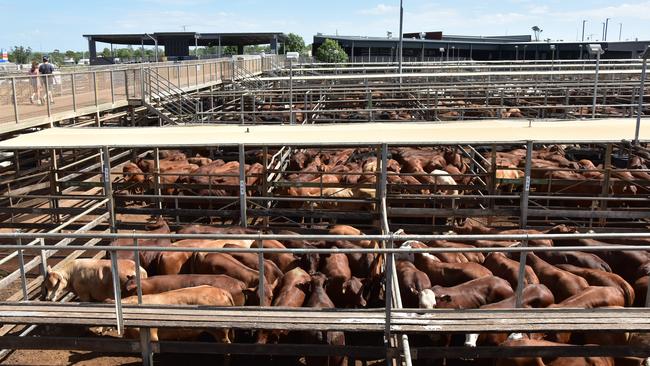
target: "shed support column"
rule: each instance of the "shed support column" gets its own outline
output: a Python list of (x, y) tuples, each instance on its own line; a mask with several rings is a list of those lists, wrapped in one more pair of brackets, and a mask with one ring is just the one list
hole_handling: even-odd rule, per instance
[(237, 48), (237, 54), (239, 55), (243, 55), (244, 53), (244, 46), (242, 45), (238, 45)]
[(88, 41), (88, 45), (90, 64), (95, 64), (95, 63), (97, 59), (96, 44), (95, 40), (89, 36)]
[[(533, 141), (527, 141), (526, 161), (525, 166), (524, 187), (521, 198), (520, 209), (520, 228), (524, 230), (527, 226), (528, 212), (528, 200), (530, 188), (530, 183), (532, 159)], [(516, 291), (516, 308), (520, 308), (522, 305), (522, 295), (525, 279), (525, 271), (527, 252), (522, 251), (519, 258), (518, 281)], [(527, 247), (528, 243), (528, 240), (523, 240), (521, 244), (522, 247)]]
[(247, 227), (246, 197), (246, 187), (245, 164), (245, 149), (243, 144), (239, 144), (239, 187), (240, 209), (240, 226)]

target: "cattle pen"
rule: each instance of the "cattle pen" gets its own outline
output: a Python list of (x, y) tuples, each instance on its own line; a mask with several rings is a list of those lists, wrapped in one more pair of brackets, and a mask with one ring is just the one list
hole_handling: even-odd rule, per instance
[[(648, 227), (650, 189), (648, 131), (642, 127), (635, 141), (640, 65), (637, 60), (609, 60), (600, 65), (599, 78), (591, 61), (496, 63), (407, 63), (401, 84), (391, 64), (295, 65), (292, 73), (272, 60), (255, 66), (259, 72), (234, 71), (239, 67), (224, 60), (218, 70), (232, 66), (231, 82), (215, 87), (189, 83), (182, 91), (176, 65), (154, 71), (132, 69), (133, 81), (145, 80), (131, 100), (84, 123), (79, 117), (47, 123), (51, 126), (0, 141), (0, 151), (8, 152), (0, 237), (2, 248), (0, 289), (6, 294), (0, 304), (0, 348), (4, 356), (16, 349), (64, 349), (141, 354), (144, 365), (154, 363), (154, 354), (218, 354), (235, 363), (262, 362), (254, 356), (271, 355), (272, 362), (283, 365), (289, 357), (347, 357), (348, 364), (373, 361), (409, 365), (444, 359), (462, 364), (483, 359), (522, 357), (587, 357), (644, 358), (650, 355), (650, 346), (644, 342), (527, 346), (463, 345), (454, 338), (473, 333), (574, 333), (589, 339), (602, 334), (648, 333), (648, 276), (642, 276), (635, 306), (592, 308), (534, 308), (521, 306), (525, 282), (513, 285), (515, 306), (507, 309), (433, 309), (409, 306), (396, 264), (406, 255), (450, 255), (504, 253), (517, 262), (519, 278), (523, 278), (530, 253), (644, 253), (650, 250)], [(142, 303), (141, 277), (136, 277), (138, 305), (121, 304), (118, 257), (130, 252), (139, 267), (142, 253), (171, 253), (180, 251), (190, 253), (251, 253), (258, 258), (258, 283), (265, 283), (265, 260), (284, 252), (296, 257), (341, 255), (373, 257), (378, 267), (377, 277), (365, 276), (370, 294), (367, 306), (323, 308), (259, 306), (162, 306)], [(79, 258), (110, 258), (114, 303), (83, 303), (68, 292), (60, 302), (39, 302), (48, 265), (56, 270)], [(234, 329), (238, 334), (232, 343), (150, 339), (149, 328)], [(252, 334), (265, 331), (345, 333), (346, 343), (288, 341), (277, 344), (256, 344)], [(198, 173), (165, 168), (176, 158), (164, 155), (171, 151), (232, 165), (231, 170)], [(249, 248), (147, 245), (141, 243), (153, 240), (248, 240)], [(107, 335), (63, 336), (42, 331), (46, 326), (115, 328)], [(177, 233), (183, 228), (198, 224), (220, 228), (239, 227), (240, 233)], [(170, 232), (154, 232), (145, 229), (149, 217), (163, 217)], [(352, 225), (363, 234), (341, 235), (330, 231), (333, 225)], [(290, 242), (313, 243), (352, 242), (347, 246), (289, 246)], [(126, 329), (147, 329), (132, 339), (122, 337)], [(191, 64), (184, 75), (189, 78), (204, 71)], [(434, 171), (443, 169), (452, 180), (436, 180)], [(260, 303), (265, 297), (266, 286), (256, 287)], [(413, 241), (429, 243), (426, 247), (403, 247)], [(455, 160), (461, 163), (456, 171), (444, 164)], [(268, 247), (270, 240), (284, 243), (287, 247)], [(488, 232), (471, 231), (472, 221)], [(110, 245), (122, 239), (128, 245)], [(590, 240), (603, 245), (585, 246)], [(143, 170), (126, 170), (134, 164)]]

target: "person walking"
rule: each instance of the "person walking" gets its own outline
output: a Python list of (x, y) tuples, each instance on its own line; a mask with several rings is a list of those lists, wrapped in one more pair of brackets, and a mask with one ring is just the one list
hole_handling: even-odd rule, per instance
[(30, 81), (32, 92), (30, 97), (30, 101), (33, 105), (36, 100), (39, 106), (41, 103), (41, 98), (40, 83), (38, 75), (39, 75), (39, 65), (37, 61), (32, 61), (31, 67), (28, 73), (30, 77)]
[(46, 98), (48, 98), (50, 103), (54, 104), (52, 96), (52, 80), (53, 76), (51, 76), (54, 71), (54, 67), (49, 61), (49, 56), (43, 56), (42, 62), (39, 67), (39, 74), (43, 76), (46, 84)]

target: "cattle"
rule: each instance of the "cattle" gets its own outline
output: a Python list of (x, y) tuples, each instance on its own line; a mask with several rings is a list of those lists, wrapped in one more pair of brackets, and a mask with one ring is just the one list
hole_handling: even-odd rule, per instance
[[(258, 285), (260, 280), (259, 272), (243, 264), (230, 255), (225, 253), (210, 253), (206, 254), (200, 253), (194, 253), (189, 260), (190, 264), (190, 272), (194, 274), (224, 274), (242, 281), (249, 287), (254, 287)], [(275, 287), (275, 283), (270, 283), (271, 287)]]
[[(545, 365), (562, 366), (614, 366), (614, 362), (612, 358), (608, 357), (563, 357), (547, 360), (537, 357), (520, 357), (516, 358), (500, 358), (496, 359), (496, 366), (541, 366)], [(535, 347), (565, 346), (569, 347), (571, 345), (543, 340), (531, 339), (512, 339), (502, 343), (500, 346), (509, 347), (523, 347), (530, 346)]]
[(611, 272), (611, 267), (603, 260), (595, 254), (576, 251), (564, 251), (560, 252), (538, 252), (537, 256), (550, 264), (557, 265), (566, 264), (584, 268), (588, 268), (607, 272)]
[[(434, 183), (437, 189), (438, 193), (445, 195), (454, 196), (459, 195), (460, 191), (456, 188), (457, 184), (455, 180), (451, 176), (448, 172), (443, 170), (435, 169), (430, 173), (434, 179)], [(443, 187), (437, 187), (441, 185)]]
[[(305, 304), (306, 307), (322, 309), (327, 308), (335, 308), (334, 304), (327, 294), (324, 287), (327, 277), (321, 273), (316, 273), (311, 276), (310, 289), (311, 294)], [(318, 344), (324, 344), (340, 346), (345, 345), (345, 334), (341, 332), (307, 331), (300, 334), (301, 341), (305, 343)], [(342, 365), (343, 357), (336, 356), (330, 357), (306, 357), (306, 365)]]
[(437, 308), (460, 309), (471, 309), (478, 308), (487, 304), (500, 301), (512, 296), (514, 293), (508, 282), (500, 278), (493, 276), (485, 276), (456, 286), (450, 287), (434, 286), (430, 289), (426, 289), (422, 291), (421, 297), (434, 298), (435, 300), (432, 305)]
[[(140, 247), (157, 246), (163, 247), (172, 245), (170, 239), (163, 238), (161, 239), (139, 239), (135, 244), (133, 239), (116, 239), (109, 244), (112, 246), (132, 246), (136, 244)], [(140, 264), (147, 272), (151, 276), (156, 275), (156, 271), (155, 267), (161, 253), (144, 250), (140, 250), (138, 253)], [(160, 216), (159, 216), (154, 223), (147, 225), (145, 233), (150, 234), (169, 234), (171, 231), (166, 221)], [(117, 251), (117, 259), (126, 259), (135, 261), (135, 253), (132, 251)]]
[[(521, 306), (525, 308), (544, 308), (554, 303), (554, 296), (548, 288), (542, 284), (529, 284), (522, 289), (521, 302)], [(479, 344), (486, 346), (496, 346), (507, 340), (509, 334), (503, 333), (487, 333), (483, 334), (466, 334), (465, 346), (475, 347)], [(488, 310), (505, 309), (514, 309), (516, 306), (516, 296), (512, 296), (501, 301), (481, 306), (480, 309)]]
[[(443, 253), (437, 253), (433, 256), (439, 260), (446, 263), (465, 263), (470, 262), (464, 254), (470, 254), (472, 253), (449, 252), (445, 252)], [(416, 241), (408, 241), (403, 244), (402, 247), (408, 247), (404, 245), (406, 244), (412, 248), (430, 248), (426, 244)], [(433, 245), (439, 245), (443, 247), (450, 242), (443, 241), (438, 241)], [(411, 259), (409, 260), (413, 262), (415, 260)], [(473, 258), (479, 258), (478, 256)], [(440, 244), (442, 242), (445, 244)]]
[(528, 253), (528, 261), (535, 272), (540, 282), (548, 287), (554, 294), (556, 301), (560, 302), (570, 297), (579, 293), (589, 286), (588, 282), (583, 278), (567, 271), (562, 270), (544, 261), (532, 253)]
[[(495, 275), (508, 281), (513, 288), (516, 288), (519, 280), (519, 263), (510, 259), (502, 253), (496, 252), (491, 252), (486, 258), (483, 265)], [(532, 268), (526, 264), (525, 268), (524, 283), (525, 285), (532, 284), (539, 284), (539, 280)]]
[[(285, 273), (299, 266), (299, 259), (290, 253), (265, 253), (264, 257), (272, 261)], [(284, 245), (278, 241), (274, 240), (263, 240), (262, 243), (264, 248), (286, 249)]]
[[(345, 254), (348, 258), (348, 262), (353, 275), (361, 278), (369, 276), (377, 259), (378, 255), (371, 253), (347, 253)], [(327, 243), (331, 248), (352, 249), (361, 249), (361, 247), (346, 240), (338, 240), (336, 241)]]
[[(259, 255), (254, 253), (230, 252), (229, 255), (230, 255), (245, 265), (251, 268), (259, 271)], [(264, 264), (264, 274), (266, 279), (271, 283), (275, 282), (278, 279), (283, 275), (283, 271), (273, 262), (268, 259), (263, 260)], [(235, 244), (225, 244), (223, 248), (241, 248)]]
[(423, 299), (424, 296), (423, 291), (428, 290), (431, 286), (431, 281), (426, 273), (417, 269), (412, 262), (404, 260), (396, 260), (396, 268), (398, 281), (402, 297), (403, 307), (412, 308), (422, 307), (423, 303), (427, 302), (427, 299)]
[[(244, 282), (225, 275), (213, 275), (185, 274), (183, 275), (160, 275), (147, 278), (141, 280), (141, 293), (145, 295), (165, 292), (183, 288), (205, 285), (224, 289), (230, 293), (236, 306), (251, 305), (259, 305), (259, 299), (257, 293), (257, 288), (248, 288)], [(137, 283), (134, 277), (129, 276), (128, 280), (125, 285), (125, 292), (126, 296), (135, 296), (137, 293)], [(265, 298), (264, 305), (271, 305), (273, 289), (268, 286), (265, 289)]]
[(585, 308), (612, 307), (623, 307), (625, 304), (625, 297), (623, 292), (619, 287), (603, 286), (589, 286), (578, 293), (556, 304), (550, 305), (549, 307)]
[(590, 286), (605, 286), (618, 287), (623, 291), (625, 298), (625, 306), (631, 306), (634, 304), (635, 296), (635, 291), (630, 284), (621, 277), (616, 274), (601, 270), (595, 269), (577, 267), (569, 264), (565, 264), (561, 265), (557, 265), (557, 267), (564, 270), (584, 278)]
[[(225, 306), (223, 307), (235, 306), (235, 303), (230, 293), (226, 290), (220, 288), (205, 286), (188, 287), (157, 294), (142, 295), (142, 304), (171, 305), (189, 305), (212, 306)], [(188, 337), (195, 338), (203, 332), (211, 334), (217, 342), (226, 343), (232, 343), (231, 331), (227, 329), (210, 329), (194, 331), (187, 330), (163, 329), (150, 328), (151, 340), (155, 342), (162, 340), (175, 340)], [(132, 296), (127, 298), (122, 299), (122, 304), (139, 304), (138, 296)]]
[[(294, 268), (282, 277), (277, 287), (272, 305), (280, 307), (301, 307), (305, 301), (308, 293), (311, 281), (310, 275), (300, 268)], [(257, 332), (257, 344), (276, 343), (285, 335), (289, 332), (277, 330), (271, 331), (261, 330)]]
[(485, 267), (479, 264), (470, 262), (466, 263), (446, 263), (442, 262), (433, 255), (426, 253), (417, 253), (414, 258), (415, 267), (421, 271), (426, 273), (430, 280), (431, 285), (438, 285), (446, 287), (450, 287), (479, 278), (492, 275), (491, 271)]
[[(111, 269), (111, 261), (103, 259), (76, 259), (63, 264), (60, 268), (52, 269), (49, 265), (43, 283), (45, 290), (45, 299), (49, 301), (55, 301), (61, 297), (65, 292), (70, 291), (74, 293), (82, 302), (97, 301), (103, 301), (114, 298), (113, 283), (113, 273)], [(134, 262), (130, 260), (117, 260), (118, 274), (117, 274), (121, 290), (123, 290), (125, 284), (130, 276), (135, 276), (136, 271), (136, 267)], [(141, 266), (139, 269), (141, 278), (147, 278), (147, 273)]]
[(339, 253), (332, 253), (323, 259), (321, 271), (328, 277), (327, 292), (332, 301), (339, 307), (362, 307), (366, 305), (366, 301), (363, 295), (363, 282), (358, 278), (353, 276), (349, 264), (348, 258), (345, 254)]

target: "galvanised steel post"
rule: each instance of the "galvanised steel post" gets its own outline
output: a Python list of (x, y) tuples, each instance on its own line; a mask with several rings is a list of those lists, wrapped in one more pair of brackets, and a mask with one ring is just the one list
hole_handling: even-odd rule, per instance
[[(259, 273), (258, 288), (259, 306), (263, 306), (263, 301), (265, 294), (265, 279), (264, 254), (260, 251), (258, 254), (258, 261)], [(263, 240), (256, 240), (257, 248), (263, 248)]]
[(402, 70), (403, 48), (403, 0), (400, 0), (400, 15), (399, 36), (399, 76), (400, 74), (399, 80), (400, 86), (401, 88), (402, 80)]
[(295, 122), (295, 119), (293, 111), (293, 69), (292, 64), (293, 66), (293, 62), (292, 58), (289, 58), (289, 66), (290, 70), (289, 79), (289, 96), (290, 118), (290, 123), (292, 126)]
[(239, 144), (238, 148), (239, 152), (239, 187), (240, 209), (240, 225), (243, 227), (247, 227), (247, 221), (246, 198), (246, 188), (245, 165), (245, 149), (243, 144)]
[(600, 60), (600, 56), (601, 52), (599, 51), (596, 56), (597, 56), (595, 73), (594, 88), (592, 104), (592, 119), (595, 119), (596, 107), (597, 94), (598, 86), (599, 68)]
[(638, 146), (639, 143), (639, 135), (640, 129), (641, 117), (643, 106), (644, 94), (644, 90), (647, 66), (647, 60), (650, 55), (650, 45), (646, 50), (643, 55), (643, 63), (640, 83), (639, 90), (639, 102), (638, 106), (636, 124), (635, 133), (635, 137), (633, 143)]
[[(13, 101), (14, 114), (16, 123), (19, 123), (19, 114), (18, 109), (17, 96), (15, 79), (13, 76), (11, 80)], [(38, 76), (30, 76), (33, 77), (38, 78)]]
[[(520, 217), (520, 228), (524, 230), (527, 226), (528, 210), (528, 204), (530, 188), (532, 159), (533, 142), (528, 140), (527, 145), (524, 184), (524, 189), (521, 196), (520, 209), (521, 210)], [(522, 305), (522, 295), (525, 279), (525, 271), (527, 252), (523, 251), (520, 253), (518, 275), (518, 281), (516, 291), (516, 308), (520, 308)], [(522, 247), (527, 247), (528, 243), (528, 240), (523, 240), (521, 244)]]

